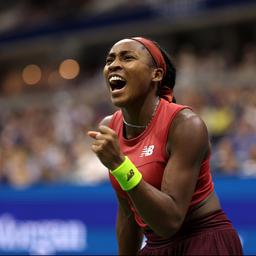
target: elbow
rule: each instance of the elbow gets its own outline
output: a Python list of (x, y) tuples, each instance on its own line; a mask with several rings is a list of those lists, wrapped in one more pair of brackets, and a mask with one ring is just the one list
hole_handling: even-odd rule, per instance
[(155, 231), (156, 234), (164, 239), (167, 239), (171, 237), (175, 234), (177, 233), (181, 226), (183, 221), (184, 220), (180, 218), (179, 220), (171, 221), (166, 222), (161, 225), (161, 227), (156, 230)]

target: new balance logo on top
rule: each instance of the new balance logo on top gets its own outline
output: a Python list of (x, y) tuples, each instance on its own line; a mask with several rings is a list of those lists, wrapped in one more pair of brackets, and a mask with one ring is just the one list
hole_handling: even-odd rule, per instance
[(140, 156), (140, 157), (149, 156), (153, 154), (154, 146), (155, 145), (149, 145), (151, 146), (146, 146), (144, 147)]
[(134, 175), (135, 174), (133, 169), (131, 169), (127, 174), (127, 181), (129, 181)]

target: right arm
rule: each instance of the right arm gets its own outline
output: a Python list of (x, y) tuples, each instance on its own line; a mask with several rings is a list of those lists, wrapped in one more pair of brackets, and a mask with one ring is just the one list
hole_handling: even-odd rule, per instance
[[(118, 195), (117, 194), (118, 204), (118, 208), (116, 224), (116, 234), (118, 245), (118, 254), (121, 255), (136, 255), (141, 247), (142, 244), (143, 234), (141, 229), (137, 224), (134, 218), (134, 215), (129, 206), (127, 199), (123, 198)], [(109, 126), (109, 124), (112, 118), (112, 116), (107, 116), (101, 121), (99, 125), (104, 125)]]
[(141, 247), (143, 235), (141, 228), (138, 226), (134, 218), (134, 214), (133, 214), (127, 201), (128, 200), (117, 195), (118, 201), (118, 210), (116, 226), (116, 232), (118, 244), (118, 254), (121, 255), (136, 255)]

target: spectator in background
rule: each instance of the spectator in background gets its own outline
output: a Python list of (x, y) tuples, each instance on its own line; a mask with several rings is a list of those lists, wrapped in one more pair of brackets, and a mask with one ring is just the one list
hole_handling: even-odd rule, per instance
[(256, 177), (256, 144), (255, 144), (250, 147), (249, 152), (248, 159), (247, 159), (242, 163), (241, 170), (241, 175), (243, 175), (249, 177)]
[(73, 167), (71, 172), (69, 176), (67, 177), (67, 181), (80, 185), (92, 185), (99, 184), (107, 180), (108, 178), (107, 170), (106, 169), (95, 155), (88, 146), (89, 142), (82, 138), (73, 144), (71, 148), (71, 153), (73, 156)]
[(240, 168), (241, 168), (240, 163), (236, 157), (231, 138), (225, 137), (224, 137), (217, 142), (213, 150), (213, 154), (211, 164), (212, 162), (212, 170), (213, 170), (215, 174), (219, 175), (230, 176), (234, 176), (239, 174)]
[(241, 116), (241, 118), (237, 120), (235, 125), (234, 130), (231, 134), (231, 138), (235, 152), (238, 161), (242, 162), (248, 159), (250, 148), (255, 145), (256, 145), (256, 133), (252, 126), (248, 123), (244, 117), (245, 116)]
[(33, 184), (40, 182), (42, 179), (40, 169), (38, 165), (38, 162), (34, 159), (32, 154), (29, 154), (29, 152), (23, 148), (15, 147), (17, 148), (10, 149), (5, 155), (5, 159), (3, 167), (3, 169), (5, 176), (6, 181), (16, 187), (26, 187)]

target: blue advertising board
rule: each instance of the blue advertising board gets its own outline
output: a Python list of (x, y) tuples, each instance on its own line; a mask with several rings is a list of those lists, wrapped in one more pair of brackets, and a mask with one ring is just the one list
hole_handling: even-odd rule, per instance
[[(37, 186), (24, 189), (17, 189), (5, 186), (1, 186), (0, 191), (0, 254), (4, 255), (8, 254), (49, 255), (105, 255), (107, 254), (112, 255), (117, 254), (117, 246), (115, 236), (115, 221), (117, 208), (115, 195), (109, 183), (105, 183), (98, 186), (86, 186), (46, 185)], [(224, 209), (238, 231), (242, 242), (245, 254), (256, 254), (256, 179), (224, 178), (217, 178), (215, 181), (215, 188)]]
[(226, 213), (232, 222), (234, 226), (238, 232), (243, 246), (243, 250), (245, 255), (256, 255), (256, 179), (232, 177), (223, 177), (221, 178), (217, 178), (214, 180), (216, 193), (217, 193), (221, 202), (223, 208)]
[(23, 189), (16, 189), (8, 187), (2, 187), (0, 190), (0, 253), (4, 254), (23, 253), (37, 255), (58, 255), (101, 254), (116, 254), (115, 229), (116, 204), (114, 192), (108, 184), (102, 184), (104, 185), (92, 187), (72, 186), (40, 186)]

